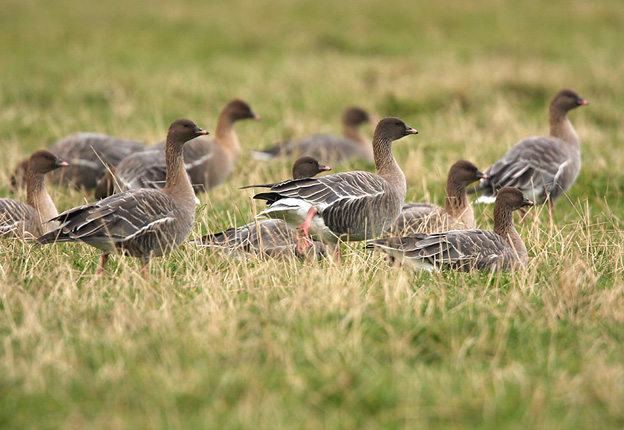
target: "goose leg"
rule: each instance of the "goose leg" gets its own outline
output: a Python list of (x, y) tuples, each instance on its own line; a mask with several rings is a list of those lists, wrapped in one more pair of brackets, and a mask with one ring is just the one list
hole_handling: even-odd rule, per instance
[(96, 274), (99, 276), (101, 276), (103, 274), (105, 266), (110, 256), (111, 255), (107, 252), (103, 252), (101, 256), (100, 263), (97, 270)]
[(148, 279), (150, 273), (149, 268), (149, 264), (151, 260), (151, 252), (149, 256), (143, 257), (140, 258), (141, 268), (142, 275), (143, 279)]
[(312, 242), (309, 236), (309, 231), (311, 227), (312, 218), (317, 214), (317, 210), (313, 207), (311, 207), (308, 212), (307, 216), (305, 220), (301, 225), (297, 227), (298, 232), (297, 245), (297, 249), (301, 254), (305, 254), (305, 249), (312, 246)]
[(553, 217), (554, 209), (555, 205), (553, 200), (549, 199), (548, 203), (549, 209), (549, 224), (552, 225), (553, 223)]
[(520, 214), (520, 221), (524, 224), (526, 224), (527, 211), (523, 208), (518, 209), (518, 210)]
[(341, 266), (341, 248), (339, 243), (337, 243), (334, 247), (332, 254), (334, 261), (338, 266)]

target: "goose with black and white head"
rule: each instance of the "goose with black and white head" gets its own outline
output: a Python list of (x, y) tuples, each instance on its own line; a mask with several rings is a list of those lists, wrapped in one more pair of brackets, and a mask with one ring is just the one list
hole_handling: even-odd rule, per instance
[(361, 171), (346, 172), (329, 175), (323, 177), (288, 181), (272, 185), (269, 192), (257, 194), (253, 198), (267, 201), (268, 207), (257, 216), (283, 219), (290, 225), (299, 229), (301, 238), (298, 248), (302, 251), (310, 242), (310, 235), (316, 239), (336, 244), (340, 240), (357, 241), (379, 236), (394, 223), (400, 212), (406, 196), (406, 179), (392, 153), (392, 142), (405, 136), (418, 133), (398, 118), (390, 117), (381, 120), (376, 127), (373, 139), (374, 156), (377, 174)]

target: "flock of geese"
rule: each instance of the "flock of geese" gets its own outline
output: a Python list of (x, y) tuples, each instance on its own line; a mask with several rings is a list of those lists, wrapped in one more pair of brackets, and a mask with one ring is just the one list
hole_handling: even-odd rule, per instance
[[(360, 108), (348, 108), (343, 115), (343, 136), (317, 135), (283, 143), (252, 154), (255, 158), (297, 157), (290, 181), (243, 187), (262, 189), (253, 198), (266, 202), (266, 206), (251, 223), (191, 241), (198, 246), (275, 256), (320, 259), (328, 254), (340, 262), (340, 241), (366, 241), (366, 248), (387, 253), (390, 259), (417, 269), (494, 270), (524, 268), (528, 262), (527, 249), (514, 226), (513, 212), (538, 204), (548, 204), (551, 221), (556, 199), (573, 186), (581, 167), (579, 139), (567, 116), (568, 111), (589, 103), (572, 90), (563, 89), (552, 98), (549, 111), (550, 135), (521, 140), (493, 165), (482, 172), (471, 161), (459, 160), (449, 168), (444, 208), (428, 203), (406, 203), (406, 179), (392, 152), (393, 141), (419, 133), (396, 117), (386, 117), (377, 123), (371, 143), (357, 128), (372, 119)], [(0, 236), (33, 240), (39, 245), (63, 242), (83, 242), (103, 251), (97, 273), (102, 273), (110, 254), (125, 254), (139, 259), (145, 272), (152, 257), (166, 255), (186, 241), (195, 221), (196, 193), (207, 191), (227, 180), (242, 152), (233, 124), (238, 120), (259, 119), (247, 103), (236, 98), (226, 105), (219, 117), (214, 138), (189, 119), (178, 119), (170, 125), (165, 141), (148, 147), (139, 142), (90, 133), (76, 133), (58, 141), (47, 150), (38, 150), (17, 166), (10, 180), (14, 188), (26, 187), (27, 201), (0, 198)], [(59, 214), (45, 187), (44, 176), (57, 184), (95, 191), (96, 201)], [(494, 231), (477, 229), (469, 195), (473, 193), (480, 193), (477, 202), (494, 203)], [(355, 158), (375, 161), (376, 172), (352, 171), (315, 177), (331, 168), (316, 160), (334, 164)]]

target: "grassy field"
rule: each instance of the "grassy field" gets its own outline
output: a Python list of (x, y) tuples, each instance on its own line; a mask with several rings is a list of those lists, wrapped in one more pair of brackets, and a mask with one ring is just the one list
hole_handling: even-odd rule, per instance
[[(408, 177), (408, 200), (442, 203), (447, 167), (461, 157), (486, 168), (520, 138), (547, 133), (547, 103), (559, 88), (571, 87), (592, 103), (569, 115), (580, 136), (584, 163), (577, 185), (559, 201), (552, 229), (544, 209), (519, 229), (529, 249), (531, 264), (525, 273), (416, 274), (386, 266), (381, 255), (365, 252), (359, 243), (343, 245), (343, 264), (264, 261), (254, 257), (237, 261), (185, 245), (168, 258), (153, 260), (149, 280), (142, 279), (137, 261), (113, 257), (103, 278), (94, 277), (99, 252), (85, 245), (71, 244), (38, 248), (18, 242), (0, 243), (0, 429), (87, 429), (188, 428), (243, 429), (611, 429), (624, 428), (624, 234), (622, 227), (624, 180), (624, 104), (624, 9), (620, 0), (419, 2), (277, 0), (88, 2), (75, 0), (5, 0), (0, 15), (0, 192), (8, 197), (7, 179), (16, 160), (75, 131), (94, 131), (153, 143), (162, 139), (171, 120), (184, 116), (213, 132), (221, 107), (234, 96), (247, 100), (263, 120), (238, 123), (236, 129), (246, 152), (282, 139), (317, 132), (340, 132), (339, 117), (345, 105), (360, 105), (380, 117), (394, 114), (421, 133), (394, 143), (395, 154)], [(290, 161), (264, 164), (244, 156), (229, 181), (201, 198), (194, 236), (248, 222), (257, 210), (242, 185), (288, 178)], [(50, 187), (61, 211), (87, 201), (82, 193)], [(480, 227), (491, 228), (491, 207), (476, 207)], [(353, 163), (335, 171), (374, 168)]]

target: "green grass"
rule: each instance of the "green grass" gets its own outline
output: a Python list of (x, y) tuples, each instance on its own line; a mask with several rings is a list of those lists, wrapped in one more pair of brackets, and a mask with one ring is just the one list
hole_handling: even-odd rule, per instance
[[(212, 132), (222, 106), (235, 96), (246, 99), (263, 120), (236, 124), (245, 151), (265, 147), (280, 139), (318, 132), (340, 132), (339, 117), (345, 105), (360, 105), (378, 116), (396, 115), (421, 132), (396, 143), (393, 148), (408, 180), (408, 200), (442, 203), (447, 167), (464, 157), (485, 168), (522, 137), (547, 133), (547, 103), (558, 89), (571, 86), (592, 103), (569, 115), (581, 139), (584, 165), (577, 183), (559, 202), (552, 229), (543, 210), (520, 230), (532, 259), (526, 273), (416, 274), (386, 265), (381, 255), (368, 253), (358, 243), (343, 246), (343, 265), (268, 261), (257, 258), (234, 260), (185, 245), (169, 257), (152, 261), (150, 279), (143, 280), (136, 260), (113, 258), (103, 279), (94, 277), (99, 252), (85, 245), (69, 244), (39, 248), (16, 242), (0, 243), (0, 427), (14, 429), (254, 428), (271, 429), (382, 428), (485, 429), (624, 428), (624, 330), (623, 137), (624, 64), (622, 50), (624, 11), (620, 1), (551, 1), (398, 2), (265, 1), (107, 2), (5, 0), (0, 17), (0, 193), (8, 196), (7, 179), (17, 160), (75, 131), (94, 131), (151, 142), (162, 140), (171, 121), (184, 115)], [(244, 156), (230, 180), (201, 199), (194, 236), (248, 222), (255, 210), (243, 185), (289, 177), (289, 160), (264, 165)], [(50, 187), (58, 208), (64, 210), (87, 201), (82, 193)], [(491, 227), (491, 207), (477, 207), (479, 226)], [(370, 168), (353, 163), (334, 170)]]

